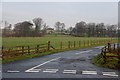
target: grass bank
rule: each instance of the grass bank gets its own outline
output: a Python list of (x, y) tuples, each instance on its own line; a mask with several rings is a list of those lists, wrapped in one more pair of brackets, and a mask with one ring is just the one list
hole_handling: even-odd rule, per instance
[[(92, 63), (96, 65), (96, 66), (108, 68), (113, 69), (118, 69), (120, 66), (118, 62), (118, 58), (112, 57), (113, 58), (108, 58), (106, 63), (105, 64), (103, 58), (101, 54), (99, 54), (92, 59)], [(109, 54), (107, 55), (111, 55), (111, 54), (107, 53)], [(113, 53), (112, 56), (113, 55), (114, 55)]]

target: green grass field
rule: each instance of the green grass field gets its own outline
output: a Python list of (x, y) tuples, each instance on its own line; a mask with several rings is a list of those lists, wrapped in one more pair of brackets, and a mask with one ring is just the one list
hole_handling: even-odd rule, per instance
[[(51, 45), (55, 48), (57, 49), (50, 51), (38, 54), (34, 54), (19, 56), (12, 58), (7, 59), (7, 58), (2, 61), (4, 63), (5, 63), (9, 62), (23, 59), (30, 58), (38, 56), (42, 56), (55, 53), (63, 51), (77, 49), (96, 46), (102, 45), (105, 45), (105, 43), (103, 44), (104, 40), (106, 43), (106, 45), (108, 41), (111, 40), (111, 38), (104, 38), (88, 37), (76, 37), (64, 35), (56, 35), (58, 36), (52, 35), (46, 35), (48, 36), (40, 37), (10, 37), (2, 38), (2, 44), (5, 49), (5, 47), (9, 47), (12, 48), (10, 47), (21, 46), (29, 46), (27, 45), (31, 46), (35, 46), (39, 44), (43, 44), (49, 42), (47, 41), (51, 41)], [(68, 41), (72, 41), (71, 42), (73, 46), (73, 42), (76, 41), (76, 47), (68, 48)], [(88, 46), (88, 40), (93, 42), (94, 43), (98, 42), (96, 41), (100, 41), (102, 42), (98, 44), (98, 43), (95, 45), (90, 45)], [(62, 49), (60, 49), (60, 46), (61, 40), (63, 45)], [(112, 41), (115, 42), (116, 39), (117, 41), (117, 38), (112, 38)], [(81, 41), (81, 45), (79, 48), (78, 42)], [(84, 41), (87, 45), (87, 46), (84, 46)]]
[(68, 41), (75, 42), (73, 41), (79, 42), (77, 41), (81, 41), (81, 43), (85, 41), (88, 42), (86, 41), (90, 40), (94, 42), (98, 40), (102, 40), (106, 41), (112, 39), (110, 38), (102, 38), (88, 37), (79, 37), (67, 36), (63, 35), (65, 36), (52, 36), (38, 37), (14, 37), (2, 38), (2, 44), (4, 47), (8, 47), (21, 46), (25, 46), (30, 45), (30, 46), (34, 45), (48, 43), (46, 42), (51, 41), (51, 45), (56, 48), (59, 48), (60, 46), (60, 42), (62, 41), (63, 42), (63, 46), (67, 46), (68, 45)]

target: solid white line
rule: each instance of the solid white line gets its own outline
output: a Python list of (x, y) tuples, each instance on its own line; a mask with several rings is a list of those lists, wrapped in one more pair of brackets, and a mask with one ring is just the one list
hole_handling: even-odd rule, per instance
[(97, 72), (95, 71), (82, 71), (82, 74), (97, 74)]
[(80, 54), (90, 52), (94, 50), (88, 50), (86, 51), (82, 51), (78, 53), (74, 53), (76, 54)]
[(46, 64), (50, 62), (58, 59), (62, 57), (57, 57), (59, 58), (52, 59), (43, 63), (31, 68), (25, 71), (26, 72), (30, 71), (36, 68)]
[(6, 72), (13, 73), (17, 73), (21, 71), (8, 71)]

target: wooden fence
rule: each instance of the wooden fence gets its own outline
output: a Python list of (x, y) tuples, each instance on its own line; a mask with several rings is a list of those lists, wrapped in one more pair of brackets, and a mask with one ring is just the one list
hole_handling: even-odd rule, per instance
[[(109, 39), (111, 40), (93, 40), (79, 41), (70, 41), (66, 42), (62, 41), (59, 43), (57, 44), (59, 44), (56, 48), (54, 45), (54, 48), (49, 40), (48, 43), (44, 44), (40, 44), (32, 46), (27, 45), (29, 46), (22, 46), (10, 47), (10, 48), (2, 46), (2, 56), (3, 60), (5, 58), (10, 58), (18, 56), (24, 55), (28, 54), (26, 55), (33, 54), (34, 54), (46, 52), (53, 49), (58, 49), (62, 50), (63, 49), (67, 49), (65, 48), (69, 49), (76, 48), (87, 47), (91, 46), (89, 47), (94, 46), (103, 45), (109, 42), (113, 43), (117, 41), (115, 40)], [(55, 42), (54, 44), (56, 45)], [(59, 45), (59, 48), (58, 47)]]
[(105, 63), (106, 63), (108, 58), (113, 58), (114, 57), (118, 58), (119, 61), (117, 62), (120, 62), (120, 43), (112, 44), (108, 43), (103, 49), (102, 47), (102, 52), (101, 53), (103, 57)]
[(45, 44), (41, 44), (33, 46), (23, 46), (9, 47), (11, 48), (6, 47), (2, 47), (2, 56), (3, 60), (5, 58), (11, 58), (17, 56), (25, 55), (28, 54), (28, 55), (31, 54), (36, 53), (34, 54), (39, 53), (40, 53), (48, 51), (52, 48), (52, 49), (56, 49), (52, 46), (51, 45), (50, 41), (47, 41), (49, 42)]
[(71, 49), (74, 48), (89, 47), (101, 45), (104, 45), (108, 43), (108, 42), (113, 43), (117, 42), (117, 40), (87, 40), (83, 41), (69, 41), (67, 42), (61, 41), (59, 45), (61, 46), (59, 47), (60, 49), (71, 48)]

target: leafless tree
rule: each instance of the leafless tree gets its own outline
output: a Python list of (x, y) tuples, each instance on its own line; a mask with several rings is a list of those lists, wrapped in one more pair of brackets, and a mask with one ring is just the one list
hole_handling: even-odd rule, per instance
[(35, 25), (35, 31), (36, 35), (38, 35), (42, 27), (43, 21), (43, 19), (41, 18), (34, 18), (33, 21)]

